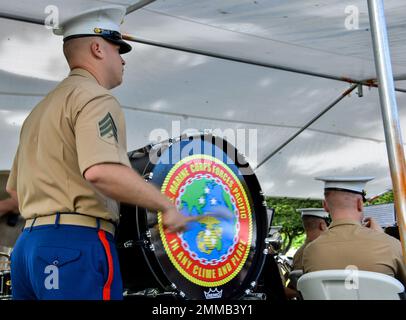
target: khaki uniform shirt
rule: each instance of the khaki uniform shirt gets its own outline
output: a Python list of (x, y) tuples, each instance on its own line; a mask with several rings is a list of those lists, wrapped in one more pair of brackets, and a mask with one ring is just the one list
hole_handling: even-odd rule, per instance
[(293, 257), (292, 270), (303, 270), (303, 254), (305, 247), (311, 242), (306, 239), (303, 245), (298, 249)]
[(68, 76), (35, 107), (25, 121), (21, 130), (19, 146), (14, 161), (8, 182), (8, 187), (17, 191), (19, 203), (19, 210), (25, 219), (54, 214), (58, 212), (76, 212), (118, 222), (119, 214), (118, 203), (106, 197), (96, 190), (83, 177), (84, 172), (93, 165), (104, 163), (114, 163), (121, 164), (131, 167), (126, 151), (126, 133), (124, 116), (119, 104), (109, 91), (98, 84), (97, 80), (88, 72), (82, 69), (74, 69)]
[(379, 232), (362, 226), (357, 222), (346, 220), (339, 220), (332, 223), (329, 227), (329, 229), (308, 245), (305, 249), (303, 255), (304, 273), (330, 269), (344, 269), (350, 265), (356, 266), (360, 270), (376, 272), (386, 274), (395, 277), (406, 286), (406, 268), (402, 258), (402, 250), (400, 242), (396, 239), (382, 232)]

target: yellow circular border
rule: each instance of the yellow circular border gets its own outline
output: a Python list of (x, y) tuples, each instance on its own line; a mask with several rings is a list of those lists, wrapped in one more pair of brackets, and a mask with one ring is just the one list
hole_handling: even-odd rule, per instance
[[(213, 282), (206, 282), (195, 278), (188, 273), (182, 268), (178, 264), (170, 249), (165, 237), (162, 222), (162, 213), (158, 211), (158, 219), (159, 231), (162, 242), (171, 262), (182, 275), (191, 282), (201, 286), (207, 287), (220, 286), (225, 284), (233, 279), (241, 270), (247, 259), (250, 249), (245, 250), (245, 254), (237, 268), (228, 276), (224, 279)], [(249, 232), (247, 244), (247, 247), (251, 245), (252, 237), (252, 223), (251, 208), (244, 188), (238, 178), (231, 169), (218, 159), (208, 155), (202, 154), (188, 156), (177, 163), (176, 163), (169, 172), (166, 177), (161, 188), (161, 192), (164, 193), (168, 183), (174, 172), (185, 163), (195, 159), (207, 159), (223, 166), (234, 179), (242, 192), (246, 205), (247, 203), (249, 222)]]

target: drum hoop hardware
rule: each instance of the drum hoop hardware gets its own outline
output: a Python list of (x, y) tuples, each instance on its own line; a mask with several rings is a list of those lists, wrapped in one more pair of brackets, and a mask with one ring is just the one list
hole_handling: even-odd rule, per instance
[(150, 231), (149, 230), (145, 232), (145, 233), (140, 240), (129, 240), (123, 243), (123, 247), (127, 249), (128, 248), (132, 248), (136, 246), (140, 246), (151, 251), (155, 251), (155, 247), (150, 241), (150, 239), (152, 235)]
[(257, 285), (257, 282), (256, 281), (252, 281), (249, 286), (250, 287), (245, 290), (245, 294), (248, 295), (252, 294), (254, 290)]
[(182, 298), (185, 298), (186, 294), (182, 291), (178, 289), (175, 283), (171, 283), (169, 288), (167, 289), (172, 290), (173, 290), (174, 293), (178, 295)]
[(134, 247), (134, 241), (132, 240), (128, 240), (130, 241), (126, 241), (123, 245), (124, 248), (130, 248)]
[[(126, 233), (122, 235), (124, 241), (120, 241), (120, 245), (126, 248), (136, 247), (141, 249), (147, 267), (149, 267), (158, 282), (165, 292), (180, 297), (188, 297), (189, 293), (185, 295), (185, 291), (183, 287), (184, 283), (179, 283), (179, 288), (175, 285), (171, 286), (173, 279), (166, 273), (167, 265), (160, 265), (161, 246), (155, 243), (156, 230), (148, 224), (152, 222), (148, 215), (149, 211), (145, 210), (146, 219), (137, 218), (137, 233), (136, 237)], [(220, 140), (212, 140), (218, 136), (211, 132), (206, 131), (201, 133), (193, 133), (183, 134), (179, 137), (172, 138), (156, 143), (152, 143), (144, 148), (130, 154), (130, 159), (134, 170), (138, 170), (142, 177), (148, 181), (157, 178), (160, 180), (162, 174), (155, 172), (156, 163), (152, 162), (153, 158), (159, 160), (163, 153), (173, 145), (184, 140), (189, 136), (190, 140), (194, 137), (201, 138), (202, 142), (211, 144), (222, 150), (227, 154), (224, 150), (237, 151), (236, 165), (237, 169), (241, 167), (246, 166), (247, 158), (244, 154), (235, 149), (224, 137), (219, 136)], [(264, 202), (264, 195), (254, 174), (253, 176), (244, 180), (249, 187), (252, 183), (257, 195), (250, 191), (252, 198), (250, 200), (258, 213), (253, 216), (260, 221), (264, 220), (266, 204)], [(256, 291), (255, 288), (262, 270), (254, 266), (250, 266), (246, 277), (238, 290), (232, 291), (234, 296), (238, 291), (238, 295), (251, 294)], [(260, 263), (266, 256), (264, 250), (264, 243), (261, 243), (258, 252), (253, 258)], [(266, 235), (266, 230), (259, 228), (256, 234), (256, 242), (261, 241)], [(156, 283), (148, 283), (144, 287), (154, 287)], [(154, 255), (150, 250), (155, 250), (159, 252), (159, 255)], [(154, 237), (149, 236), (146, 229), (153, 233)], [(153, 171), (155, 174), (153, 177), (148, 174)], [(216, 216), (216, 213), (209, 212), (209, 215)], [(131, 281), (136, 280), (131, 275)], [(155, 295), (152, 290), (149, 295)], [(191, 141), (184, 141), (185, 145)], [(133, 296), (132, 291), (127, 292)], [(183, 148), (183, 143), (178, 148)], [(156, 259), (158, 264), (155, 265)], [(123, 258), (127, 258), (126, 254)]]
[(151, 180), (152, 180), (153, 176), (153, 172), (150, 172), (143, 175), (144, 180), (148, 181)]
[(124, 248), (132, 248), (136, 246), (141, 246), (145, 248), (149, 248), (149, 241), (145, 240), (139, 240), (133, 241), (135, 240), (128, 240), (130, 241), (126, 241), (123, 245)]

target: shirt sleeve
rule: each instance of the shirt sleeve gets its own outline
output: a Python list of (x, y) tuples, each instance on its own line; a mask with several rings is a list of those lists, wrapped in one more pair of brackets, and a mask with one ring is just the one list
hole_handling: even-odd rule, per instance
[(113, 163), (122, 164), (131, 167), (128, 157), (126, 147), (126, 132), (124, 115), (116, 99), (110, 95), (105, 94), (92, 99), (81, 108), (77, 115), (74, 127), (79, 166), (82, 176), (89, 167), (97, 164), (108, 163)]
[(7, 183), (6, 188), (9, 189), (17, 191), (17, 181), (18, 167), (19, 149), (20, 148), (18, 148), (14, 158), (13, 163)]

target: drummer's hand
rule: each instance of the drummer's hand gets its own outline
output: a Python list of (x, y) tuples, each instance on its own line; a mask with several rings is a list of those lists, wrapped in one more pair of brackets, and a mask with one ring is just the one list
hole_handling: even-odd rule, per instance
[(191, 218), (183, 215), (179, 212), (175, 206), (171, 206), (166, 210), (162, 212), (163, 224), (164, 228), (166, 228), (168, 232), (172, 233), (185, 231), (187, 227), (188, 222), (190, 222)]
[(369, 217), (365, 218), (362, 225), (365, 227), (369, 228), (376, 231), (383, 232), (385, 231), (381, 228), (381, 227), (373, 218)]

